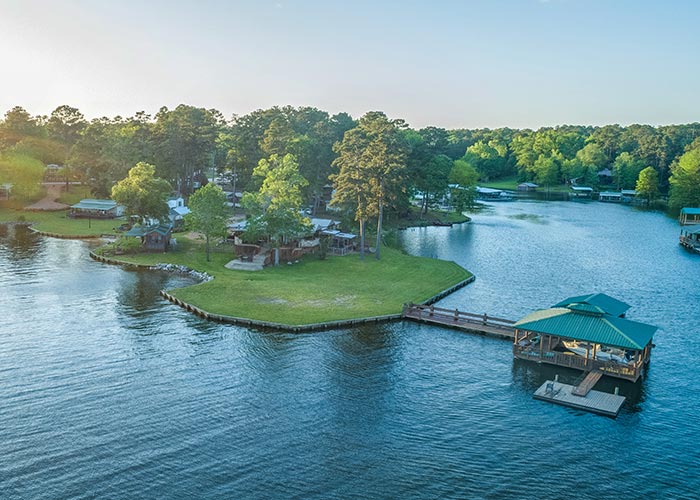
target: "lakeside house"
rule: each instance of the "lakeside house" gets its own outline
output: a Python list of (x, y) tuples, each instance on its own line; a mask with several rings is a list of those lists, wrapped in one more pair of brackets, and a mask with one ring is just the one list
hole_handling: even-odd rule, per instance
[(549, 308), (532, 312), (515, 323), (513, 354), (515, 358), (582, 370), (586, 372), (598, 371), (610, 376), (635, 381), (641, 376), (650, 359), (653, 336), (657, 327), (624, 318), (629, 305), (605, 294), (598, 293), (567, 298)]
[(700, 208), (685, 207), (681, 209), (679, 216), (679, 221), (680, 225), (689, 225), (700, 224)]
[(127, 231), (124, 235), (128, 237), (135, 237), (141, 239), (142, 248), (146, 251), (153, 252), (166, 252), (169, 247), (173, 228), (173, 224), (154, 224), (143, 226), (136, 226)]
[(600, 184), (607, 185), (612, 184), (613, 177), (613, 173), (609, 168), (605, 168), (597, 172), (598, 179)]
[(105, 199), (83, 199), (78, 203), (71, 206), (68, 216), (71, 218), (84, 218), (107, 219), (112, 219), (124, 215), (124, 206), (118, 205), (116, 201)]

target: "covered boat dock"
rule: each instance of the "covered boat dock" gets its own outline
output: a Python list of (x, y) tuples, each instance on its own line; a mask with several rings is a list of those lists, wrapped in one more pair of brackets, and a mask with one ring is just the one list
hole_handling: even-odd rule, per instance
[(571, 297), (552, 306), (529, 314), (515, 323), (513, 353), (516, 358), (581, 370), (585, 372), (599, 371), (606, 375), (635, 382), (641, 376), (650, 358), (653, 336), (657, 327), (623, 318), (630, 306), (605, 294), (594, 294)]

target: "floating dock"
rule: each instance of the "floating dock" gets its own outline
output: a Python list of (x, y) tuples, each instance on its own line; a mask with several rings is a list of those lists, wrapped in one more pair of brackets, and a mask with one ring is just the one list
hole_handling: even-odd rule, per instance
[(574, 390), (580, 387), (561, 383), (554, 381), (548, 380), (534, 393), (533, 397), (538, 400), (545, 401), (610, 417), (616, 418), (626, 398), (623, 396), (592, 390), (588, 390), (585, 396), (578, 396), (574, 394)]

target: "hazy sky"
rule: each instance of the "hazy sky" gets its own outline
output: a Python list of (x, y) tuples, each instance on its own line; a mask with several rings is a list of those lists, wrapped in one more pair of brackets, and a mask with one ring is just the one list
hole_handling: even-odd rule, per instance
[(650, 123), (654, 125), (700, 121), (700, 1), (591, 0), (375, 1), (352, 0), (198, 1), (0, 0), (0, 114), (18, 104), (33, 114), (47, 114), (61, 103), (77, 107), (88, 117), (129, 115), (141, 110), (154, 114), (162, 105), (173, 107), (180, 103), (218, 109), (228, 117), (275, 105), (314, 106), (331, 112), (346, 111), (356, 117), (369, 110), (383, 110), (392, 118), (405, 118), (413, 127), (533, 127), (562, 124)]

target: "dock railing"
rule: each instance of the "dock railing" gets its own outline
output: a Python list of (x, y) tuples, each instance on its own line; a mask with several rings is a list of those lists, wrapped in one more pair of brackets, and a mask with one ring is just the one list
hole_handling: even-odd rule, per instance
[(479, 314), (461, 311), (457, 309), (450, 309), (435, 307), (431, 305), (413, 304), (412, 303), (405, 306), (403, 316), (418, 319), (434, 320), (443, 324), (451, 321), (455, 323), (467, 323), (477, 325), (488, 326), (505, 330), (512, 331), (515, 321), (508, 319), (490, 316), (487, 313)]

